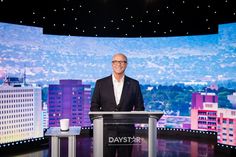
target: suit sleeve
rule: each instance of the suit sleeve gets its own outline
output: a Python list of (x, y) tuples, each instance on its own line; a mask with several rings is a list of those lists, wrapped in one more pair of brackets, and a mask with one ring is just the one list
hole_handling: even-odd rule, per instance
[(144, 106), (144, 102), (140, 87), (139, 82), (137, 83), (136, 92), (135, 105), (135, 109), (133, 110), (138, 111), (144, 111), (145, 107)]
[(99, 82), (97, 81), (95, 85), (95, 87), (91, 101), (91, 104), (90, 111), (100, 111), (101, 107), (100, 100), (100, 91)]

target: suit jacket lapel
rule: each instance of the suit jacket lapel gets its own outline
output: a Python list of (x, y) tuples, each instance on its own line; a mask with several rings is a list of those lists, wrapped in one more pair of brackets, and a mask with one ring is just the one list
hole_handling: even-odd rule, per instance
[(125, 75), (124, 82), (124, 83), (121, 96), (120, 103), (118, 104), (122, 104), (126, 95), (127, 95), (128, 89), (130, 85), (130, 83), (127, 77)]
[(112, 74), (109, 79), (108, 87), (109, 91), (110, 94), (113, 100), (113, 104), (116, 105), (116, 102), (115, 97), (113, 84), (112, 79)]

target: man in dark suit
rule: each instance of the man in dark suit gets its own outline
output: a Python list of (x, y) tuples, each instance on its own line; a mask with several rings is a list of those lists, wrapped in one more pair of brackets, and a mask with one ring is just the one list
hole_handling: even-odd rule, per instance
[[(125, 75), (125, 71), (128, 63), (127, 58), (124, 54), (118, 53), (113, 56), (112, 60), (112, 64), (113, 74), (107, 77), (97, 80), (92, 98), (90, 111), (131, 111), (133, 110), (138, 111), (144, 111), (144, 105), (143, 98), (138, 81), (126, 76)], [(118, 154), (118, 157), (131, 157), (132, 149), (132, 145), (124, 146), (119, 145), (113, 146), (109, 146), (108, 139), (110, 137), (118, 137), (133, 136), (135, 130), (134, 125), (112, 125), (108, 126), (104, 126), (104, 157), (115, 157), (116, 153)]]

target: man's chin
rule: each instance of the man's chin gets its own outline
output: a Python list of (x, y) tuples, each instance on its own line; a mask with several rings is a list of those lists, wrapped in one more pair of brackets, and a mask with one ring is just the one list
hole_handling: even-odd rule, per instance
[(124, 74), (124, 71), (119, 71), (121, 72), (115, 72), (120, 75)]
[(115, 73), (119, 74), (123, 74), (124, 72), (123, 68), (122, 70), (116, 70)]

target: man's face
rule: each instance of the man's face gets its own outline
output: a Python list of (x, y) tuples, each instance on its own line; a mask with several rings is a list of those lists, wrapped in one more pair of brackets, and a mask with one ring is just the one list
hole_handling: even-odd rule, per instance
[(117, 74), (122, 74), (124, 73), (127, 66), (127, 62), (126, 58), (122, 55), (116, 55), (113, 57), (112, 64), (112, 68), (114, 73)]

